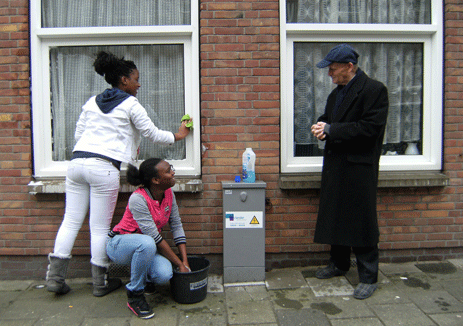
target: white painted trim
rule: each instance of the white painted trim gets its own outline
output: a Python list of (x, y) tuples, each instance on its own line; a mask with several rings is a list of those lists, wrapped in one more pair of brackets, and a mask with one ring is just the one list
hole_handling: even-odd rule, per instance
[(443, 83), (443, 5), (436, 0), (432, 0), (432, 23), (425, 25), (415, 25), (403, 24), (399, 25), (371, 24), (286, 24), (286, 0), (280, 0), (281, 67), (281, 173), (292, 173), (321, 172), (323, 161), (322, 157), (294, 157), (293, 150), (294, 119), (293, 102), (293, 43), (298, 41), (305, 42), (367, 42), (417, 42), (423, 44), (424, 64), (423, 84), (424, 88), (423, 97), (423, 151), (422, 155), (381, 156), (380, 171), (425, 171), (442, 170), (442, 164)]
[(52, 160), (50, 96), (49, 53), (51, 47), (62, 46), (102, 45), (161, 44), (184, 44), (184, 52), (185, 113), (192, 115), (194, 123), (194, 129), (186, 139), (186, 158), (182, 160), (174, 160), (168, 161), (175, 166), (177, 176), (197, 177), (201, 175), (200, 111), (199, 94), (199, 33), (198, 0), (191, 0), (191, 25), (159, 26), (136, 26), (59, 28), (41, 28), (41, 1), (30, 0), (31, 50), (31, 77), (32, 99), (32, 135), (34, 151), (34, 176), (40, 178), (65, 177), (68, 161), (56, 162)]

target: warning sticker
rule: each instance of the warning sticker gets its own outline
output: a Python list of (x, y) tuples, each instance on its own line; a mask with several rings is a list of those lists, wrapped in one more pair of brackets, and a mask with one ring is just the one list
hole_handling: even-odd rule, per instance
[(249, 211), (247, 212), (225, 212), (225, 228), (263, 228), (263, 211)]

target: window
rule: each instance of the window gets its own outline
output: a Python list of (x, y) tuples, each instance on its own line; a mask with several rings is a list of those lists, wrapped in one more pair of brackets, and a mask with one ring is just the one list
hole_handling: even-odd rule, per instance
[(324, 142), (319, 141), (310, 134), (310, 127), (324, 111), (327, 97), (335, 86), (328, 76), (327, 69), (320, 69), (315, 66), (332, 47), (340, 43), (349, 43), (359, 52), (359, 67), (371, 77), (382, 82), (388, 87), (390, 107), (380, 166), (380, 171), (441, 170), (442, 134), (442, 86), (443, 82), (442, 67), (443, 58), (442, 31), (443, 20), (442, 3), (434, 0), (371, 0), (364, 1), (332, 0), (281, 0), (282, 50), (282, 108), (282, 173), (321, 172)]
[[(92, 1), (88, 0), (63, 1), (59, 0), (31, 0), (31, 48), (34, 163), (34, 174), (37, 179), (44, 178), (64, 177), (74, 144), (75, 126), (83, 104), (91, 97), (110, 87), (93, 69), (93, 62), (98, 51), (105, 50), (134, 61), (140, 72), (141, 87), (136, 97), (158, 128), (176, 132), (182, 116), (187, 113), (199, 123), (199, 60), (197, 0), (139, 0), (135, 1), (115, 0)], [(200, 175), (200, 143), (199, 132), (194, 132), (184, 140), (171, 146), (155, 145), (143, 139), (140, 149), (139, 161), (153, 156), (164, 158), (174, 165), (178, 176), (192, 177)]]

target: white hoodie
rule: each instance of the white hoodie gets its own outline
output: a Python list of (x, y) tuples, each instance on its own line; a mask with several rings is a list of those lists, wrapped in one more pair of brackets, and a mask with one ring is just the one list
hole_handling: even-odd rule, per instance
[(130, 96), (115, 107), (108, 113), (103, 113), (100, 109), (96, 102), (96, 96), (92, 96), (82, 108), (82, 112), (76, 125), (75, 138), (77, 142), (73, 151), (84, 151), (104, 155), (118, 161), (126, 163), (134, 163), (141, 140), (141, 136), (148, 138), (154, 143), (174, 144), (176, 138), (172, 132), (158, 129), (148, 116), (146, 111), (134, 96)]

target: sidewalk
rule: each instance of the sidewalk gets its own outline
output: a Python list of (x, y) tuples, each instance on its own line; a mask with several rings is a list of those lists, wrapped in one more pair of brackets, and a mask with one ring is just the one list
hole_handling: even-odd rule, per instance
[(321, 281), (314, 277), (315, 268), (290, 268), (273, 270), (267, 273), (265, 284), (257, 285), (243, 284), (223, 287), (221, 276), (209, 275), (208, 295), (204, 301), (192, 305), (179, 304), (172, 300), (168, 286), (160, 288), (158, 293), (147, 298), (156, 314), (153, 319), (143, 320), (135, 317), (126, 305), (126, 295), (124, 287), (102, 298), (93, 297), (91, 279), (72, 279), (67, 281), (73, 291), (63, 296), (57, 296), (46, 291), (43, 281), (0, 281), (0, 325), (57, 325), (62, 326), (73, 325), (121, 325), (203, 326), (210, 325), (247, 325), (288, 326), (302, 325), (317, 326), (394, 326), (401, 325), (424, 326), (450, 326), (463, 325), (463, 258), (449, 261), (395, 264), (380, 264), (379, 289), (367, 300), (357, 300), (352, 297), (354, 286), (358, 282), (356, 270), (352, 269), (346, 276)]

